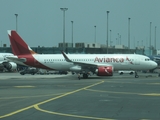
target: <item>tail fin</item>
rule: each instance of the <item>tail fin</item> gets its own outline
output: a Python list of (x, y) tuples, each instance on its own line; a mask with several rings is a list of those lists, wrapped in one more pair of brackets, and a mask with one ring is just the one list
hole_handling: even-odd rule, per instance
[(12, 30), (8, 30), (8, 33), (11, 45), (12, 51), (14, 55), (21, 55), (32, 54), (36, 54), (25, 42), (17, 33), (16, 31)]

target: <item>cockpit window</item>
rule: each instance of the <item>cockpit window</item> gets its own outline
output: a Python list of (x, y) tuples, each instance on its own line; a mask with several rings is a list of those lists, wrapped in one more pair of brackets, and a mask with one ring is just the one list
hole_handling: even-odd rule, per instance
[(146, 58), (145, 61), (150, 61), (150, 59), (148, 58)]

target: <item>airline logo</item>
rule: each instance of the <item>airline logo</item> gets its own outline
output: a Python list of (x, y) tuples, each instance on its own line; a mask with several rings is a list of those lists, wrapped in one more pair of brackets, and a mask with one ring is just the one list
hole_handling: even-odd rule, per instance
[(132, 60), (127, 57), (126, 58), (126, 62), (127, 61), (131, 64), (133, 64), (133, 62), (131, 61)]
[[(125, 59), (123, 58), (104, 58), (106, 57), (102, 58), (96, 57), (94, 61), (95, 62), (102, 63), (103, 62), (110, 63), (108, 62), (113, 63), (123, 63)], [(133, 64), (133, 62), (131, 61), (132, 60), (127, 57), (126, 58), (126, 62), (127, 61), (131, 64)]]
[(111, 62), (114, 63), (112, 62), (120, 63), (124, 62), (124, 59), (122, 58), (104, 58), (106, 57), (102, 58), (96, 57), (94, 61), (95, 62), (100, 62), (98, 63), (105, 62)]
[(110, 72), (107, 70), (111, 70), (109, 69), (111, 68), (107, 67), (103, 69), (105, 70), (104, 71), (109, 74)]

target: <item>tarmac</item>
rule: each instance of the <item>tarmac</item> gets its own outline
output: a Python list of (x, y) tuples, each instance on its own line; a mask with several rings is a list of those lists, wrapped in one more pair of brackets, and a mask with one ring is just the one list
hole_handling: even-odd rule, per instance
[(134, 78), (134, 75), (120, 75), (116, 73), (111, 77), (105, 77), (91, 76), (87, 79), (78, 80), (76, 75), (53, 75), (21, 75), (18, 73), (0, 73), (0, 119), (9, 120), (159, 120), (160, 118), (160, 77), (155, 73), (139, 73), (139, 78)]

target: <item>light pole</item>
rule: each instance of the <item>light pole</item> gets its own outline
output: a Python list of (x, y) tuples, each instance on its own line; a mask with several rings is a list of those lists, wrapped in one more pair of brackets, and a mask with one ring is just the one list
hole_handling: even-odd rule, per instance
[(118, 37), (117, 38), (119, 46), (120, 44), (119, 37), (119, 33), (117, 33)]
[(118, 42), (116, 37), (116, 45), (118, 45)]
[(65, 51), (65, 11), (69, 10), (67, 9), (69, 8), (60, 8), (63, 12), (63, 51)]
[(18, 20), (18, 14), (15, 14), (16, 18), (16, 32), (18, 32), (18, 22), (17, 24)]
[(112, 32), (110, 29), (110, 46), (112, 46), (111, 36), (111, 32)]
[(152, 22), (150, 22), (150, 40), (149, 44), (150, 50), (150, 55), (152, 55), (152, 51), (151, 44), (151, 26)]
[(95, 28), (95, 44), (96, 42), (96, 26), (94, 26)]
[(121, 44), (121, 34), (119, 37), (120, 41), (120, 46)]
[(130, 49), (130, 19), (132, 18), (128, 18), (128, 49)]
[(154, 45), (155, 49), (156, 51), (156, 29), (157, 27), (155, 25), (155, 47)]
[(71, 21), (72, 25), (72, 49), (73, 47), (73, 21)]
[(108, 21), (109, 11), (107, 11), (107, 42), (106, 40), (107, 48), (107, 55), (108, 53)]

